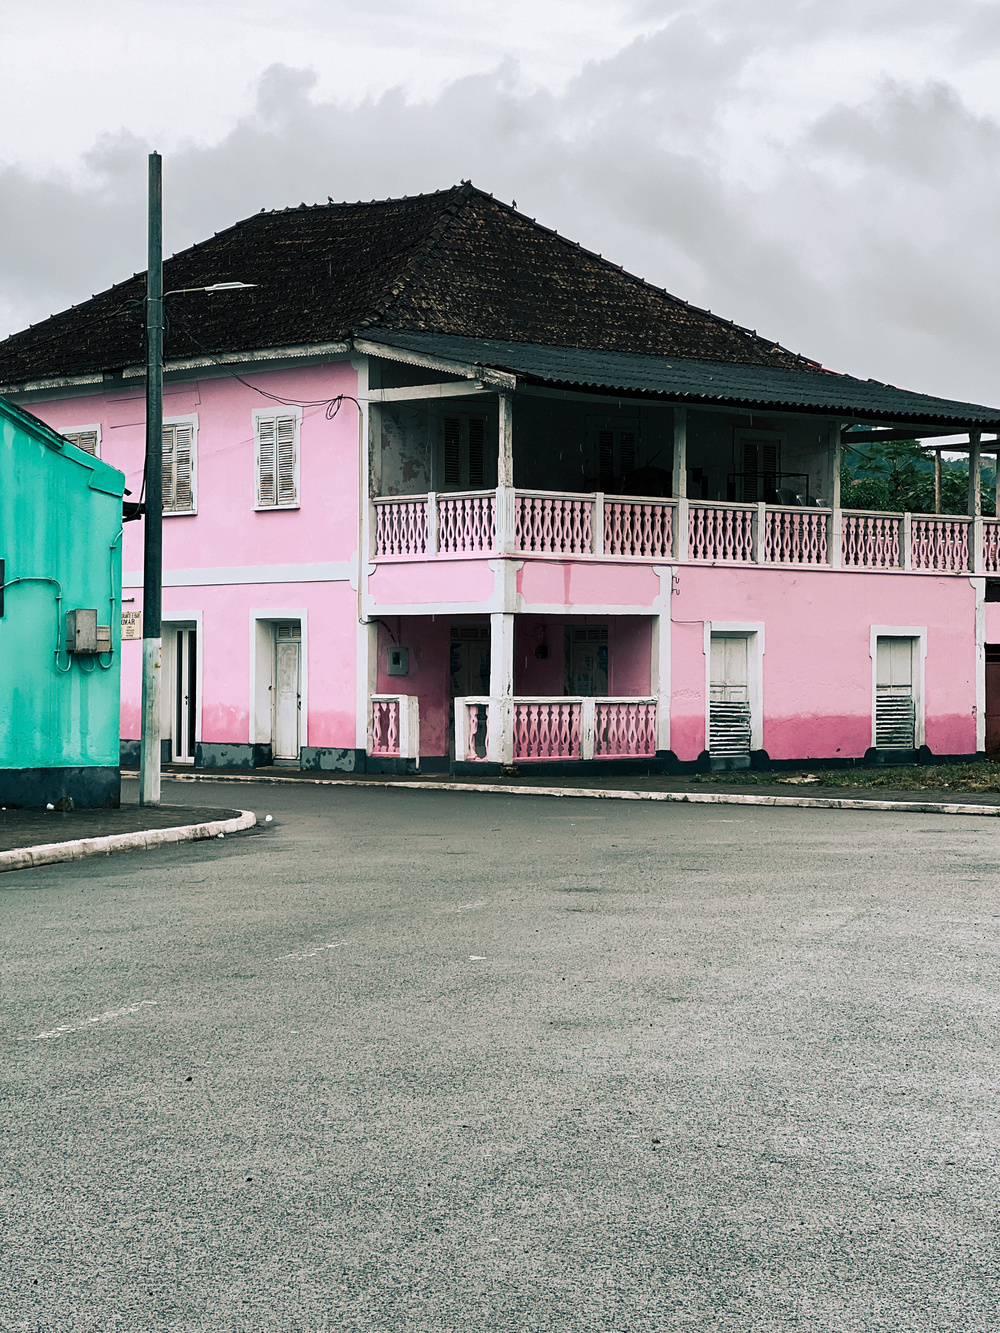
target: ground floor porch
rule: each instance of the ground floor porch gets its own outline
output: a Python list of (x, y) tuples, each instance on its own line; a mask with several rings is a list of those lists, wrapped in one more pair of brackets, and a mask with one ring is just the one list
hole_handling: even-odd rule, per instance
[[(1000, 603), (990, 603), (984, 580), (825, 571), (672, 567), (657, 581), (664, 594), (647, 610), (532, 608), (519, 593), (513, 611), (451, 608), (432, 614), (359, 615), (357, 594), (346, 582), (228, 588), (166, 588), (164, 602), (163, 759), (208, 768), (284, 766), (342, 771), (477, 771), (524, 766), (533, 770), (683, 772), (718, 768), (786, 768), (973, 756), (1000, 743)], [(123, 645), (123, 759), (137, 758), (140, 681), (139, 642)]]

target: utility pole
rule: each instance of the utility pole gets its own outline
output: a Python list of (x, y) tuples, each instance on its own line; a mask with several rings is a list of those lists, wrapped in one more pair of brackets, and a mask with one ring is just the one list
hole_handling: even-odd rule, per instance
[(162, 652), (161, 622), (162, 602), (162, 378), (163, 344), (162, 223), (162, 159), (158, 153), (150, 153), (148, 161), (148, 252), (146, 317), (146, 420), (143, 609), (143, 662), (140, 773), (140, 805), (159, 805), (162, 776), (160, 755)]

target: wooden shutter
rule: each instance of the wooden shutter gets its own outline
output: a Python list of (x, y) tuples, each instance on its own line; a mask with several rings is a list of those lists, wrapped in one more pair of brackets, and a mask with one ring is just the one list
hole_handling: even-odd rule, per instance
[(444, 417), (444, 479), (446, 485), (461, 485), (461, 438), (460, 419), (456, 417)]
[(277, 505), (297, 505), (296, 417), (290, 416), (283, 416), (276, 418), (277, 471)]
[(610, 430), (600, 430), (598, 434), (599, 458), (599, 474), (602, 481), (611, 480), (614, 476), (614, 432)]
[(468, 424), (468, 484), (470, 488), (481, 488), (484, 484), (484, 455), (485, 423), (482, 419), (470, 418)]
[(635, 471), (636, 437), (633, 431), (623, 431), (620, 435), (620, 471), (623, 478), (628, 478)]
[(98, 431), (94, 429), (86, 431), (70, 432), (65, 433), (65, 438), (81, 450), (93, 456), (97, 455)]
[(276, 419), (272, 417), (258, 417), (256, 421), (257, 431), (257, 503), (259, 507), (271, 506), (275, 505), (277, 496)]
[(164, 512), (188, 512), (194, 510), (194, 428), (191, 423), (164, 426), (162, 430), (162, 507)]
[(897, 749), (913, 749), (915, 745), (915, 708), (913, 694), (913, 642), (911, 638), (886, 636), (877, 638), (876, 653), (876, 687), (875, 716), (876, 748)]

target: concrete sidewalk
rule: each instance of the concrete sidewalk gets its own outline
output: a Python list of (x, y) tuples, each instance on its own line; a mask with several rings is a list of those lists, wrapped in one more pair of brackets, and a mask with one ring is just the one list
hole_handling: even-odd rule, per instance
[[(534, 776), (526, 772), (480, 781), (473, 776), (441, 774), (398, 776), (306, 771), (277, 767), (260, 768), (253, 771), (217, 769), (194, 771), (190, 767), (172, 766), (164, 769), (164, 776), (177, 781), (258, 784), (376, 787), (541, 796), (759, 806), (991, 816), (1000, 815), (1000, 793), (955, 793), (953, 798), (940, 791), (846, 788), (784, 783), (752, 784), (696, 781), (685, 776), (591, 775), (576, 777)], [(123, 777), (137, 777), (136, 773), (123, 772)]]
[(0, 809), (0, 872), (123, 850), (140, 849), (170, 843), (222, 836), (252, 827), (257, 821), (253, 812), (225, 808), (190, 806), (142, 806), (128, 802), (117, 809), (76, 809), (72, 811)]

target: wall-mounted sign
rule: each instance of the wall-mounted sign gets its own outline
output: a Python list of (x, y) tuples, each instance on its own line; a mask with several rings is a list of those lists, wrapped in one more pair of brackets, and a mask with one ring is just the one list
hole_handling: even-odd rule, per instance
[(121, 620), (121, 640), (137, 640), (142, 638), (141, 623), (141, 612), (137, 610), (123, 610)]

